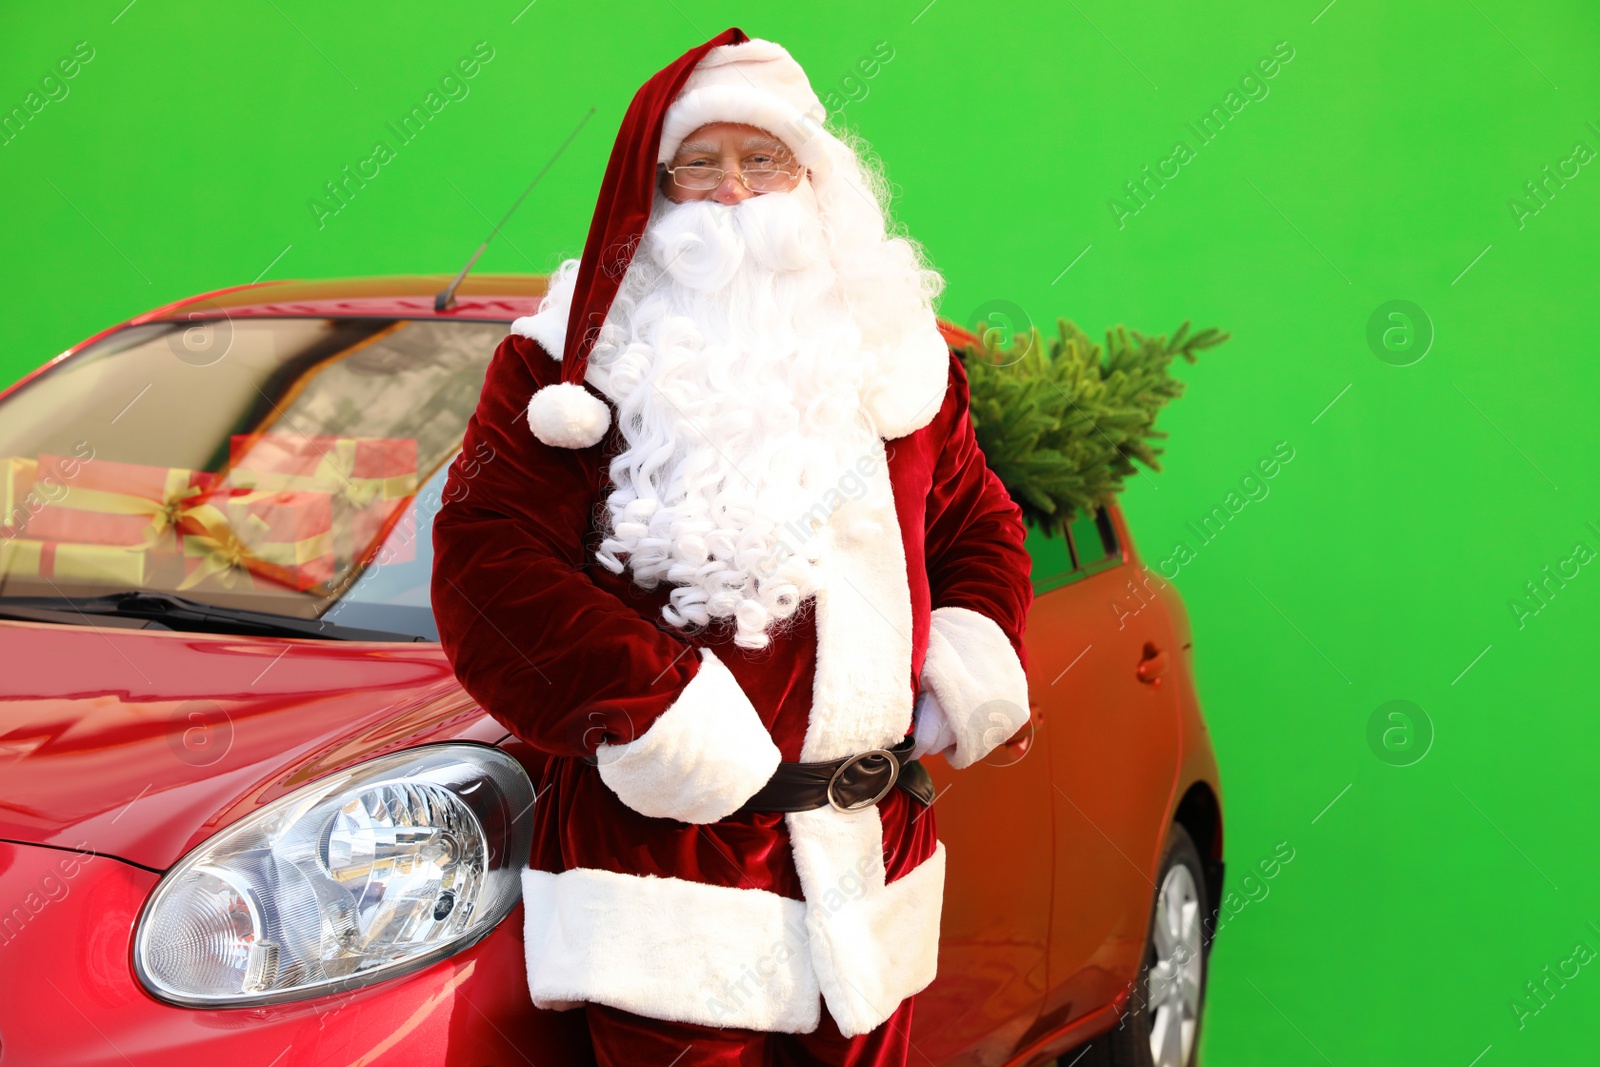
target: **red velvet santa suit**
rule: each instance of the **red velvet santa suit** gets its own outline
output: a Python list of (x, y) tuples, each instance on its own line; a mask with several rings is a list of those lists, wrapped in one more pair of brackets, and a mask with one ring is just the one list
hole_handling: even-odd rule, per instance
[(831, 492), (805, 548), (827, 572), (826, 584), (761, 651), (736, 646), (726, 629), (679, 630), (661, 619), (668, 586), (647, 591), (596, 563), (611, 457), (625, 446), (607, 401), (586, 376), (585, 360), (648, 218), (662, 145), (704, 122), (760, 119), (815, 170), (844, 146), (778, 97), (758, 98), (771, 113), (729, 112), (714, 92), (698, 99), (708, 110), (668, 110), (710, 51), (748, 40), (734, 28), (691, 51), (645, 84), (622, 122), (587, 242), (570, 311), (521, 319), (495, 352), (462, 455), (495, 455), (469, 478), (457, 461), (435, 527), (433, 602), (444, 647), (467, 691), (521, 739), (554, 755), (539, 789), (533, 857), (524, 877), (525, 935), (531, 997), (542, 1008), (592, 1003), (657, 1020), (787, 1034), (818, 1033), (823, 1005), (844, 1039), (871, 1033), (935, 977), (945, 859), (932, 812), (899, 789), (859, 812), (735, 813), (783, 761), (820, 761), (896, 744), (911, 731), (918, 691), (931, 695), (953, 732), (952, 766), (968, 766), (1021, 727), (1028, 713), (1020, 636), (1031, 597), (1019, 510), (984, 463), (971, 431), (965, 375), (932, 320), (916, 341), (875, 360), (862, 400), (881, 436), (857, 466), (864, 493)]

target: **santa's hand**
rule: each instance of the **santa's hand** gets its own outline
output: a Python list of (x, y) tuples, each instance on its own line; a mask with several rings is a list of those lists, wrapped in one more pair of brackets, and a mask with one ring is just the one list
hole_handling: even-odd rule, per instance
[(595, 751), (601, 779), (629, 807), (644, 815), (695, 823), (714, 823), (732, 814), (772, 778), (782, 755), (736, 679), (710, 649), (703, 649), (701, 666), (674, 702), (636, 740), (616, 745), (600, 744)]
[(918, 759), (929, 754), (944, 754), (956, 744), (956, 735), (931, 689), (924, 689), (917, 699), (914, 709), (914, 730), (915, 744), (908, 759)]

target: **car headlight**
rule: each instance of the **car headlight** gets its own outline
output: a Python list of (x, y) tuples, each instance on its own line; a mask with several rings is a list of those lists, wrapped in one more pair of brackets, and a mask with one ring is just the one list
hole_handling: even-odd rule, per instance
[(464, 949), (489, 932), (514, 907), (520, 895), (520, 870), (528, 863), (533, 786), (519, 762), (497, 749), (465, 743), (419, 747), (350, 767), (283, 797), (205, 841), (164, 876), (144, 909), (135, 937), (135, 969), (150, 992), (167, 1001), (198, 1007), (234, 1007), (321, 995), (396, 976)]

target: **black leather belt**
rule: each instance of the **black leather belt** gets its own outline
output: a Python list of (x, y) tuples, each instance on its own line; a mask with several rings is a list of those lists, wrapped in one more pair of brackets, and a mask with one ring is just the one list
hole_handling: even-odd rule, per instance
[(930, 775), (920, 761), (908, 759), (916, 738), (909, 736), (892, 749), (875, 749), (829, 761), (780, 763), (770, 780), (740, 808), (738, 812), (791, 812), (812, 810), (828, 805), (842, 811), (860, 810), (879, 802), (896, 785), (926, 806), (933, 802), (935, 789)]

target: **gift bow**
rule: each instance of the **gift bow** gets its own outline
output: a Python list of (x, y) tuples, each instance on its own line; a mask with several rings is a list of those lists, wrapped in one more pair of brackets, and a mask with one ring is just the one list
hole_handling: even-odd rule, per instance
[(190, 485), (191, 471), (172, 467), (167, 471), (160, 499), (139, 496), (113, 490), (78, 487), (73, 488), (64, 502), (69, 506), (102, 514), (127, 515), (146, 515), (151, 520), (142, 540), (137, 544), (125, 546), (129, 551), (148, 551), (156, 547), (169, 529), (176, 533), (191, 510), (194, 498), (205, 491), (204, 486)]
[[(225, 587), (231, 588), (237, 583), (240, 573), (249, 570), (252, 564), (261, 562), (235, 532), (228, 516), (213, 503), (202, 503), (190, 508), (184, 516), (197, 531), (187, 536), (206, 550), (195, 570), (185, 577), (177, 589), (188, 589), (217, 574)], [(252, 519), (264, 528), (269, 524), (253, 514)]]
[(326, 492), (331, 486), (334, 493), (359, 508), (366, 508), (378, 494), (381, 487), (374, 479), (355, 479), (355, 474), (357, 443), (355, 438), (335, 438), (333, 447), (322, 453), (321, 458), (311, 477)]
[[(297, 566), (327, 551), (329, 531), (324, 530), (301, 540), (268, 547), (278, 549), (283, 558), (275, 558), (254, 548), (239, 536), (238, 527), (225, 509), (208, 500), (191, 508), (185, 513), (186, 543), (203, 550), (198, 567), (186, 577), (178, 588), (187, 589), (217, 574), (225, 586), (233, 587), (242, 574), (258, 574), (294, 588), (299, 588)], [(272, 530), (272, 524), (257, 513), (241, 515), (240, 523), (263, 540)], [(274, 496), (279, 490), (264, 490), (255, 495)]]

